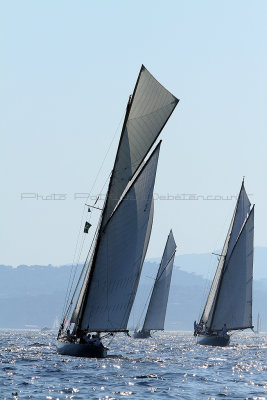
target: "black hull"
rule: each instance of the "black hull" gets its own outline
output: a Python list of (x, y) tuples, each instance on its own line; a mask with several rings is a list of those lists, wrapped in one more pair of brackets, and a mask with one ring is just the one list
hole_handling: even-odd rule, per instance
[(201, 345), (211, 346), (215, 346), (224, 347), (228, 345), (230, 341), (230, 336), (226, 335), (227, 336), (211, 335), (199, 335), (197, 339), (197, 343)]
[(143, 339), (150, 338), (151, 336), (150, 331), (137, 331), (136, 333), (135, 331), (133, 337), (137, 339), (137, 338), (139, 339)]
[(101, 345), (102, 346), (97, 346), (93, 344), (86, 344), (70, 343), (58, 340), (57, 343), (57, 352), (62, 355), (67, 355), (77, 357), (98, 358), (105, 358), (107, 355), (107, 348), (106, 348)]

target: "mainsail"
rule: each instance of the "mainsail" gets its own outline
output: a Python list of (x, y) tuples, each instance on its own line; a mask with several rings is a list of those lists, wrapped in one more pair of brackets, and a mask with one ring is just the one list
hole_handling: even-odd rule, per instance
[(86, 304), (80, 325), (82, 329), (97, 331), (109, 331), (126, 330), (129, 316), (136, 292), (142, 267), (144, 243), (145, 243), (150, 219), (150, 213), (152, 205), (154, 184), (160, 147), (160, 143), (137, 177), (132, 184), (128, 192), (115, 211), (101, 238), (98, 253), (95, 262), (94, 272), (90, 285), (90, 290), (87, 295)]
[(164, 330), (164, 325), (167, 305), (174, 260), (175, 252), (177, 247), (174, 239), (172, 231), (170, 231), (166, 244), (162, 259), (159, 267), (156, 279), (154, 285), (146, 315), (142, 330), (146, 331), (155, 330)]
[(116, 157), (100, 222), (96, 243), (77, 302), (72, 315), (71, 322), (76, 324), (76, 328), (80, 328), (89, 331), (121, 331), (126, 330), (129, 316), (135, 296), (151, 232), (153, 217), (153, 192), (160, 146), (158, 145), (145, 164), (144, 161), (149, 151), (177, 105), (178, 100), (169, 92), (142, 66), (139, 75), (133, 94), (128, 104)]
[(250, 210), (251, 205), (244, 187), (243, 181), (234, 213), (226, 239), (205, 307), (202, 315), (201, 320), (210, 331), (220, 331), (225, 322), (228, 330), (241, 329), (252, 327), (252, 290), (253, 268), (254, 207)]

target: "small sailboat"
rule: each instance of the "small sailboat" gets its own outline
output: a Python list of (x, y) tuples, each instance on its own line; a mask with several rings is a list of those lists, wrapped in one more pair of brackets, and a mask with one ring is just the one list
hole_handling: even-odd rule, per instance
[(244, 187), (244, 180), (243, 180), (230, 226), (218, 264), (217, 268), (203, 312), (199, 323), (194, 324), (194, 335), (198, 337), (198, 343), (204, 345), (221, 346), (225, 346), (229, 344), (230, 338), (229, 331), (242, 330), (252, 328), (252, 292), (253, 270), (253, 251), (254, 229), (254, 204), (252, 207)]
[(255, 333), (259, 334), (261, 331), (261, 318), (259, 313), (258, 312), (257, 321), (257, 328)]
[(56, 316), (53, 322), (52, 326), (52, 330), (58, 330), (60, 325), (58, 316)]
[(118, 332), (128, 333), (127, 324), (136, 293), (142, 268), (148, 245), (153, 222), (153, 192), (161, 142), (150, 152), (152, 147), (179, 101), (157, 81), (143, 65), (142, 65), (133, 94), (129, 99), (113, 169), (110, 180), (95, 239), (92, 245), (93, 250), (85, 262), (85, 274), (78, 280), (82, 283), (72, 296), (63, 318), (58, 334), (57, 349), (59, 353), (73, 356), (94, 357), (106, 357), (107, 349), (101, 342), (104, 337), (111, 336)]
[(134, 334), (134, 338), (146, 338), (151, 337), (151, 331), (164, 330), (164, 325), (169, 294), (171, 279), (176, 248), (177, 247), (174, 239), (172, 231), (170, 231), (165, 247), (161, 262), (159, 267), (153, 288), (149, 303), (143, 325), (141, 330), (136, 329)]

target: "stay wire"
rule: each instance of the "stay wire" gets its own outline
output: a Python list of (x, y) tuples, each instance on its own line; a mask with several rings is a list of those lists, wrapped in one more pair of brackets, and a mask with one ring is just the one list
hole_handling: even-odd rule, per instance
[[(64, 303), (62, 315), (62, 320), (66, 314), (67, 306), (67, 304), (69, 300), (71, 291), (70, 286), (72, 289), (74, 278), (75, 280), (76, 272), (74, 273), (73, 274), (74, 265), (77, 272), (77, 268), (78, 263), (75, 262), (76, 257), (77, 253), (78, 245), (80, 241), (80, 237), (82, 233), (82, 229), (84, 217), (86, 206), (84, 206), (83, 209), (82, 213), (81, 220), (78, 232), (75, 248), (71, 269), (70, 275), (67, 287)], [(91, 187), (88, 195), (86, 199), (86, 203), (87, 202), (94, 188), (96, 183), (110, 150), (113, 143), (120, 127), (123, 119), (124, 118), (124, 114), (123, 114), (117, 127), (108, 148), (106, 152), (102, 162), (95, 179)], [(79, 254), (79, 259), (82, 252), (85, 240), (83, 240), (82, 243)], [(101, 193), (103, 189), (107, 182), (110, 177), (111, 173), (110, 173), (104, 184), (101, 189)], [(74, 275), (72, 279), (71, 280), (72, 275)], [(89, 249), (88, 256), (90, 251)]]

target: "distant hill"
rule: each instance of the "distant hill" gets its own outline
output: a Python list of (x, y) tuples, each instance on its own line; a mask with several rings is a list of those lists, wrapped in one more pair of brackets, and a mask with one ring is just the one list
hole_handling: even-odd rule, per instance
[[(193, 321), (199, 317), (205, 304), (211, 282), (211, 280), (204, 279), (203, 277), (192, 272), (190, 273), (183, 271), (178, 265), (174, 266), (167, 311), (165, 325), (165, 329), (170, 330), (191, 330), (193, 325)], [(144, 266), (142, 276), (133, 311), (129, 323), (130, 326), (135, 326), (144, 308), (145, 303), (153, 285), (153, 280), (147, 277), (155, 276), (158, 267), (158, 263), (145, 262)], [(262, 330), (267, 331), (267, 312), (266, 308), (267, 284), (267, 277), (266, 279), (254, 280), (253, 291), (253, 316), (254, 324), (256, 324), (257, 314), (260, 313), (262, 321)]]
[[(71, 268), (70, 264), (56, 267), (51, 265), (47, 266), (28, 266), (22, 265), (15, 268), (0, 265), (0, 328), (23, 328), (30, 325), (40, 328), (51, 327), (56, 317), (61, 315)], [(202, 276), (192, 272), (188, 266), (199, 265), (205, 264), (201, 254), (198, 260), (196, 255), (185, 255), (176, 258), (168, 305), (165, 328), (169, 330), (191, 330), (194, 319), (198, 317), (204, 305), (210, 282)], [(135, 303), (129, 322), (129, 327), (135, 327), (144, 307), (148, 295), (151, 289), (158, 266), (158, 262), (145, 262)], [(267, 311), (265, 306), (267, 293), (267, 278), (262, 278), (254, 281), (254, 321), (259, 311), (262, 319), (262, 329), (267, 331)], [(183, 261), (183, 269), (181, 263), (181, 257)]]
[[(193, 254), (188, 254), (180, 255), (178, 250), (175, 259), (175, 265), (180, 267), (184, 271), (197, 274), (202, 276), (207, 279), (212, 279), (214, 273), (217, 266), (217, 256), (211, 253)], [(254, 279), (258, 280), (263, 279), (267, 279), (267, 247), (255, 247), (254, 256)], [(150, 259), (146, 261), (153, 262), (157, 262), (161, 259), (157, 258), (158, 259)], [(219, 254), (220, 250), (215, 251), (215, 253)]]

